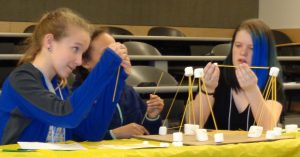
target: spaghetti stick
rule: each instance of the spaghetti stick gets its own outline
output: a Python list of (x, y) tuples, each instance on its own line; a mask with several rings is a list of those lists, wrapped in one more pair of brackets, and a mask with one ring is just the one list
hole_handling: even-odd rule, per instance
[(191, 97), (190, 101), (192, 110), (193, 122), (194, 125), (196, 121), (195, 117), (195, 113), (193, 101), (194, 100), (193, 96), (193, 92), (192, 88), (194, 84), (195, 78), (194, 76), (192, 83), (190, 87), (190, 93)]
[[(162, 72), (159, 79), (157, 83), (157, 85), (153, 93), (153, 96), (156, 92), (157, 88), (158, 88), (162, 78), (164, 74), (164, 72)], [(141, 124), (143, 124), (147, 114), (147, 110), (145, 113), (142, 121)]]
[(199, 106), (200, 104), (199, 109), (199, 114), (200, 112), (199, 119), (199, 124), (200, 128), (203, 128), (204, 125), (202, 124), (203, 118), (203, 107), (201, 99), (201, 91), (200, 93), (201, 89), (201, 82), (199, 77), (198, 81), (199, 91), (198, 90), (199, 100), (198, 98), (199, 102)]
[(115, 101), (115, 97), (118, 84), (119, 77), (120, 73), (121, 66), (119, 66), (116, 79), (114, 91), (112, 101), (113, 103)]
[(206, 96), (208, 103), (212, 116), (215, 128), (216, 128), (217, 131), (218, 129), (218, 128), (214, 114), (211, 103), (210, 103), (208, 94), (205, 83), (204, 79), (202, 78), (203, 85), (206, 95)]
[(190, 100), (190, 97), (188, 97), (187, 104), (186, 102), (185, 108), (181, 121), (179, 129), (179, 132), (181, 132), (181, 130), (185, 116), (188, 104)]
[[(191, 97), (190, 92), (191, 94), (191, 88), (190, 90), (191, 84), (191, 76), (189, 76), (188, 79), (189, 79), (188, 86), (188, 98), (189, 102), (188, 100), (186, 108), (187, 106), (188, 108), (188, 112), (191, 113), (190, 111), (191, 109), (191, 104), (190, 103)], [(189, 125), (190, 124), (191, 118), (189, 115), (188, 120)]]
[(185, 76), (183, 74), (183, 76), (178, 87), (177, 88), (175, 95), (172, 101), (169, 109), (166, 115), (166, 118), (164, 119), (166, 119), (163, 124), (163, 126), (165, 126), (166, 120), (167, 120), (171, 110), (173, 106), (179, 91), (179, 89), (181, 86)]
[[(264, 92), (265, 90), (266, 94), (263, 100), (262, 99), (262, 103), (266, 100), (267, 100), (268, 96), (269, 98), (270, 88), (272, 84), (272, 77), (269, 77), (268, 81), (267, 86), (266, 85)], [(263, 104), (261, 104), (261, 109), (259, 113), (257, 123), (256, 123), (258, 126), (261, 120), (261, 116), (262, 117), (264, 111), (263, 110), (263, 105), (262, 107)], [(257, 108), (259, 109), (260, 108), (260, 104)], [(254, 123), (255, 125), (255, 120)]]
[[(254, 69), (270, 69), (270, 67), (254, 66), (250, 66), (249, 68)], [(233, 68), (237, 68), (239, 66), (229, 65), (216, 65), (219, 67)]]

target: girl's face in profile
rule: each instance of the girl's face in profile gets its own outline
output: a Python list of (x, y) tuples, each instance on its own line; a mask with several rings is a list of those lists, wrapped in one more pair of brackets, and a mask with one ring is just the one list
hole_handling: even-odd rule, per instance
[(53, 67), (55, 71), (59, 76), (63, 78), (67, 78), (70, 73), (78, 66), (82, 64), (82, 56), (85, 51), (88, 47), (90, 42), (90, 38), (89, 33), (78, 27), (72, 26), (68, 28), (67, 36), (59, 40), (54, 40), (53, 45), (53, 51), (51, 57), (53, 63)]
[(233, 63), (233, 65), (237, 66), (243, 63), (244, 63), (250, 66), (252, 62), (253, 50), (253, 44), (251, 36), (246, 30), (241, 30), (237, 32), (234, 43), (233, 44), (232, 53), (233, 59), (232, 57)]

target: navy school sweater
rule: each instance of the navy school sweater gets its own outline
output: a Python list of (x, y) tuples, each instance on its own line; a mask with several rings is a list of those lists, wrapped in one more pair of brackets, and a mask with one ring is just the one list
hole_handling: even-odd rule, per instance
[[(117, 108), (109, 125), (109, 127), (106, 132), (104, 139), (109, 140), (114, 138), (111, 135), (110, 130), (123, 126), (128, 124), (133, 123), (141, 124), (143, 118), (145, 114), (147, 107), (146, 103), (144, 101), (139, 95), (132, 87), (133, 86), (128, 85), (125, 83), (124, 87), (122, 90), (121, 96), (119, 102), (118, 100)], [(146, 118), (143, 124), (143, 125), (150, 133), (151, 134), (158, 134), (158, 130), (162, 123), (161, 117), (159, 117), (159, 118), (155, 120), (151, 120)], [(72, 89), (73, 90), (77, 89), (82, 83), (86, 78), (89, 75), (87, 70), (82, 68), (80, 69), (85, 72), (79, 73), (77, 70), (76, 74), (76, 78), (73, 84)], [(77, 140), (83, 141), (82, 140), (84, 139), (77, 138)], [(101, 102), (96, 102), (99, 103)]]

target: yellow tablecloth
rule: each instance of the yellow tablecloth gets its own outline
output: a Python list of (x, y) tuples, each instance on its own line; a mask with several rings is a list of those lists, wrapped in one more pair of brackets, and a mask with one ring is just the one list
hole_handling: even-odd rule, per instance
[[(300, 157), (300, 133), (296, 133), (298, 134), (293, 134), (298, 138), (292, 139), (269, 142), (250, 143), (244, 144), (234, 144), (214, 146), (191, 146), (175, 147), (171, 146), (168, 148), (144, 149), (125, 150), (107, 149), (98, 149), (94, 147), (101, 144), (128, 144), (141, 143), (142, 140), (133, 139), (119, 140), (106, 141), (98, 142), (82, 142), (81, 144), (89, 150), (71, 151), (56, 151), (38, 150), (35, 152), (0, 152), (0, 157), (42, 157), (40, 156), (47, 157), (83, 157), (81, 156), (90, 157), (112, 156), (119, 157), (133, 156), (136, 157), (157, 157), (161, 156), (164, 157), (168, 156), (181, 157), (190, 157), (195, 156), (208, 157), (212, 156), (223, 157), (242, 156), (244, 157), (249, 156), (253, 157), (257, 156), (262, 157), (270, 156), (275, 157)], [(20, 147), (16, 144), (11, 145), (6, 145), (0, 146), (0, 149), (16, 149)], [(152, 142), (151, 140), (150, 144), (158, 144), (158, 142)]]

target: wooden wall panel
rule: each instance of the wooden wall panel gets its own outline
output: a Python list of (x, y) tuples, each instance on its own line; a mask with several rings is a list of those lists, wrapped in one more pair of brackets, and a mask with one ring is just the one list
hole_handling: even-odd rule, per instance
[(113, 25), (162, 26), (190, 27), (211, 28), (234, 28), (242, 21), (249, 18), (258, 18), (258, 0), (70, 0), (5, 0), (0, 0), (0, 21), (15, 21), (30, 22), (37, 21), (44, 12), (60, 7), (68, 7), (78, 12), (93, 23), (97, 23)]

